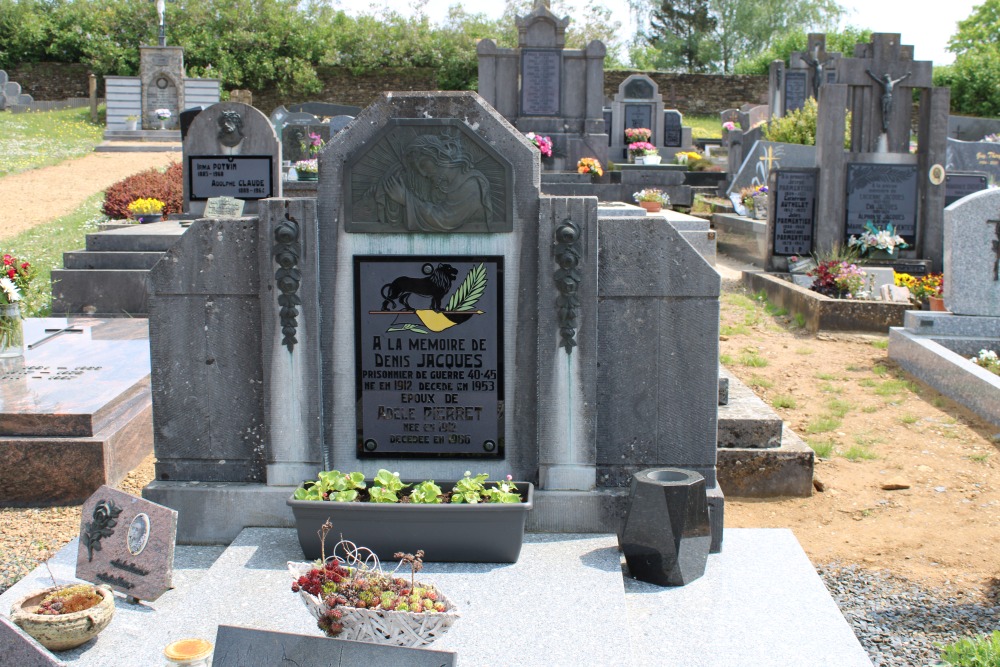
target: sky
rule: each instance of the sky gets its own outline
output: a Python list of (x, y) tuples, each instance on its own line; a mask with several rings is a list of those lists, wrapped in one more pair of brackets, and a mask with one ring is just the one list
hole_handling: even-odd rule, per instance
[[(925, 11), (917, 11), (917, 3), (912, 0), (837, 0), (849, 12), (842, 23), (881, 32), (901, 33), (902, 44), (914, 45), (915, 60), (931, 60), (939, 66), (953, 61), (953, 56), (946, 51), (947, 40), (956, 32), (958, 21), (968, 17), (976, 4), (981, 4), (983, 0), (948, 0), (943, 2), (927, 3)], [(505, 3), (501, 0), (428, 0), (425, 11), (432, 21), (440, 21), (446, 16), (448, 7), (454, 4), (462, 4), (467, 11), (484, 13), (495, 18), (502, 14)], [(630, 36), (632, 31), (628, 29), (629, 11), (626, 0), (569, 0), (568, 4), (579, 7), (591, 2), (603, 4), (612, 10), (614, 18), (620, 21)], [(410, 3), (403, 0), (380, 2), (360, 1), (349, 2), (341, 0), (340, 7), (349, 12), (366, 9), (371, 4), (380, 5), (387, 4), (404, 14)], [(575, 13), (569, 12), (571, 19)]]

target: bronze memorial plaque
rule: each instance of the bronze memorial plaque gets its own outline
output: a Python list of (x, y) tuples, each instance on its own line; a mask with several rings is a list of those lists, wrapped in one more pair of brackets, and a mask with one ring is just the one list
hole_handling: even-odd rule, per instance
[(358, 457), (426, 457), (431, 456), (503, 458), (504, 445), (503, 300), (503, 258), (498, 256), (355, 256), (354, 261), (355, 297)]

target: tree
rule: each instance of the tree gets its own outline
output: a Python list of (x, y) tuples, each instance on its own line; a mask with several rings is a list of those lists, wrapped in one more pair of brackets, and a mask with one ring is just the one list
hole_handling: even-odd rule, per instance
[(1000, 0), (986, 0), (980, 5), (976, 6), (969, 17), (959, 22), (957, 32), (949, 39), (948, 50), (957, 55), (954, 64), (939, 73), (935, 68), (935, 82), (951, 86), (951, 109), (957, 113), (995, 117), (1000, 116)]
[(660, 6), (651, 13), (649, 44), (664, 54), (665, 61), (690, 73), (709, 71), (715, 58), (711, 36), (717, 25), (717, 19), (711, 15), (709, 8), (709, 0), (663, 0)]
[[(805, 52), (808, 44), (808, 35), (799, 29), (786, 33), (775, 39), (770, 47), (750, 57), (741, 59), (732, 70), (737, 74), (754, 75), (768, 75), (770, 63), (774, 60), (788, 61), (792, 52)], [(826, 52), (842, 53), (846, 57), (851, 57), (856, 44), (870, 42), (872, 30), (849, 26), (841, 31), (826, 32)]]

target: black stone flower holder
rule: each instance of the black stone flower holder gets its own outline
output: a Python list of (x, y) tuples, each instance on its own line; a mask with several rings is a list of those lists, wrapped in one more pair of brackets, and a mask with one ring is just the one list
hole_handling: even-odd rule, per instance
[(680, 586), (691, 582), (704, 574), (711, 541), (705, 479), (697, 472), (673, 468), (644, 469), (633, 475), (625, 519), (618, 539), (631, 575), (638, 580), (662, 586)]

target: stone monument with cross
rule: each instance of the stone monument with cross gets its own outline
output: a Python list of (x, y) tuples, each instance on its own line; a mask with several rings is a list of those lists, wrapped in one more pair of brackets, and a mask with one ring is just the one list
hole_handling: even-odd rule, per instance
[(837, 81), (838, 65), (842, 54), (826, 51), (826, 35), (821, 33), (812, 33), (808, 35), (807, 47), (805, 51), (791, 53), (788, 65), (780, 60), (773, 61), (770, 66), (769, 77), (769, 94), (768, 99), (772, 117), (781, 117), (790, 112), (801, 108), (810, 97), (818, 100), (820, 86)]
[[(900, 34), (875, 33), (870, 43), (856, 45), (853, 57), (840, 59), (837, 64), (837, 84), (824, 84), (820, 90), (816, 144), (816, 166), (821, 169), (817, 197), (817, 210), (821, 211), (816, 238), (819, 252), (847, 243), (851, 235), (860, 235), (869, 222), (881, 230), (890, 225), (910, 246), (899, 253), (903, 260), (925, 260), (931, 270), (941, 270), (943, 250), (943, 205), (946, 192), (944, 174), (950, 89), (932, 86), (932, 62), (914, 60), (913, 47), (900, 44)], [(916, 153), (910, 153), (911, 122), (914, 90), (920, 95)], [(849, 149), (845, 149), (845, 123), (850, 110)]]
[(627, 146), (629, 142), (624, 131), (629, 128), (649, 128), (652, 132), (650, 142), (657, 147), (664, 160), (669, 161), (678, 152), (692, 148), (691, 128), (683, 126), (683, 116), (675, 109), (665, 109), (658, 85), (651, 77), (643, 74), (632, 74), (620, 84), (611, 106), (611, 124), (609, 130), (609, 158), (613, 161), (627, 162)]
[(608, 153), (608, 138), (604, 126), (603, 60), (606, 53), (605, 45), (595, 39), (583, 49), (565, 49), (565, 33), (570, 18), (560, 18), (551, 12), (548, 0), (536, 0), (533, 12), (517, 19), (518, 47), (513, 49), (499, 48), (493, 40), (483, 39), (477, 45), (479, 83), (478, 93), (521, 132), (549, 136), (553, 142), (553, 157), (543, 161), (543, 169), (556, 171), (575, 170), (577, 162), (581, 157), (594, 157), (606, 164)]

